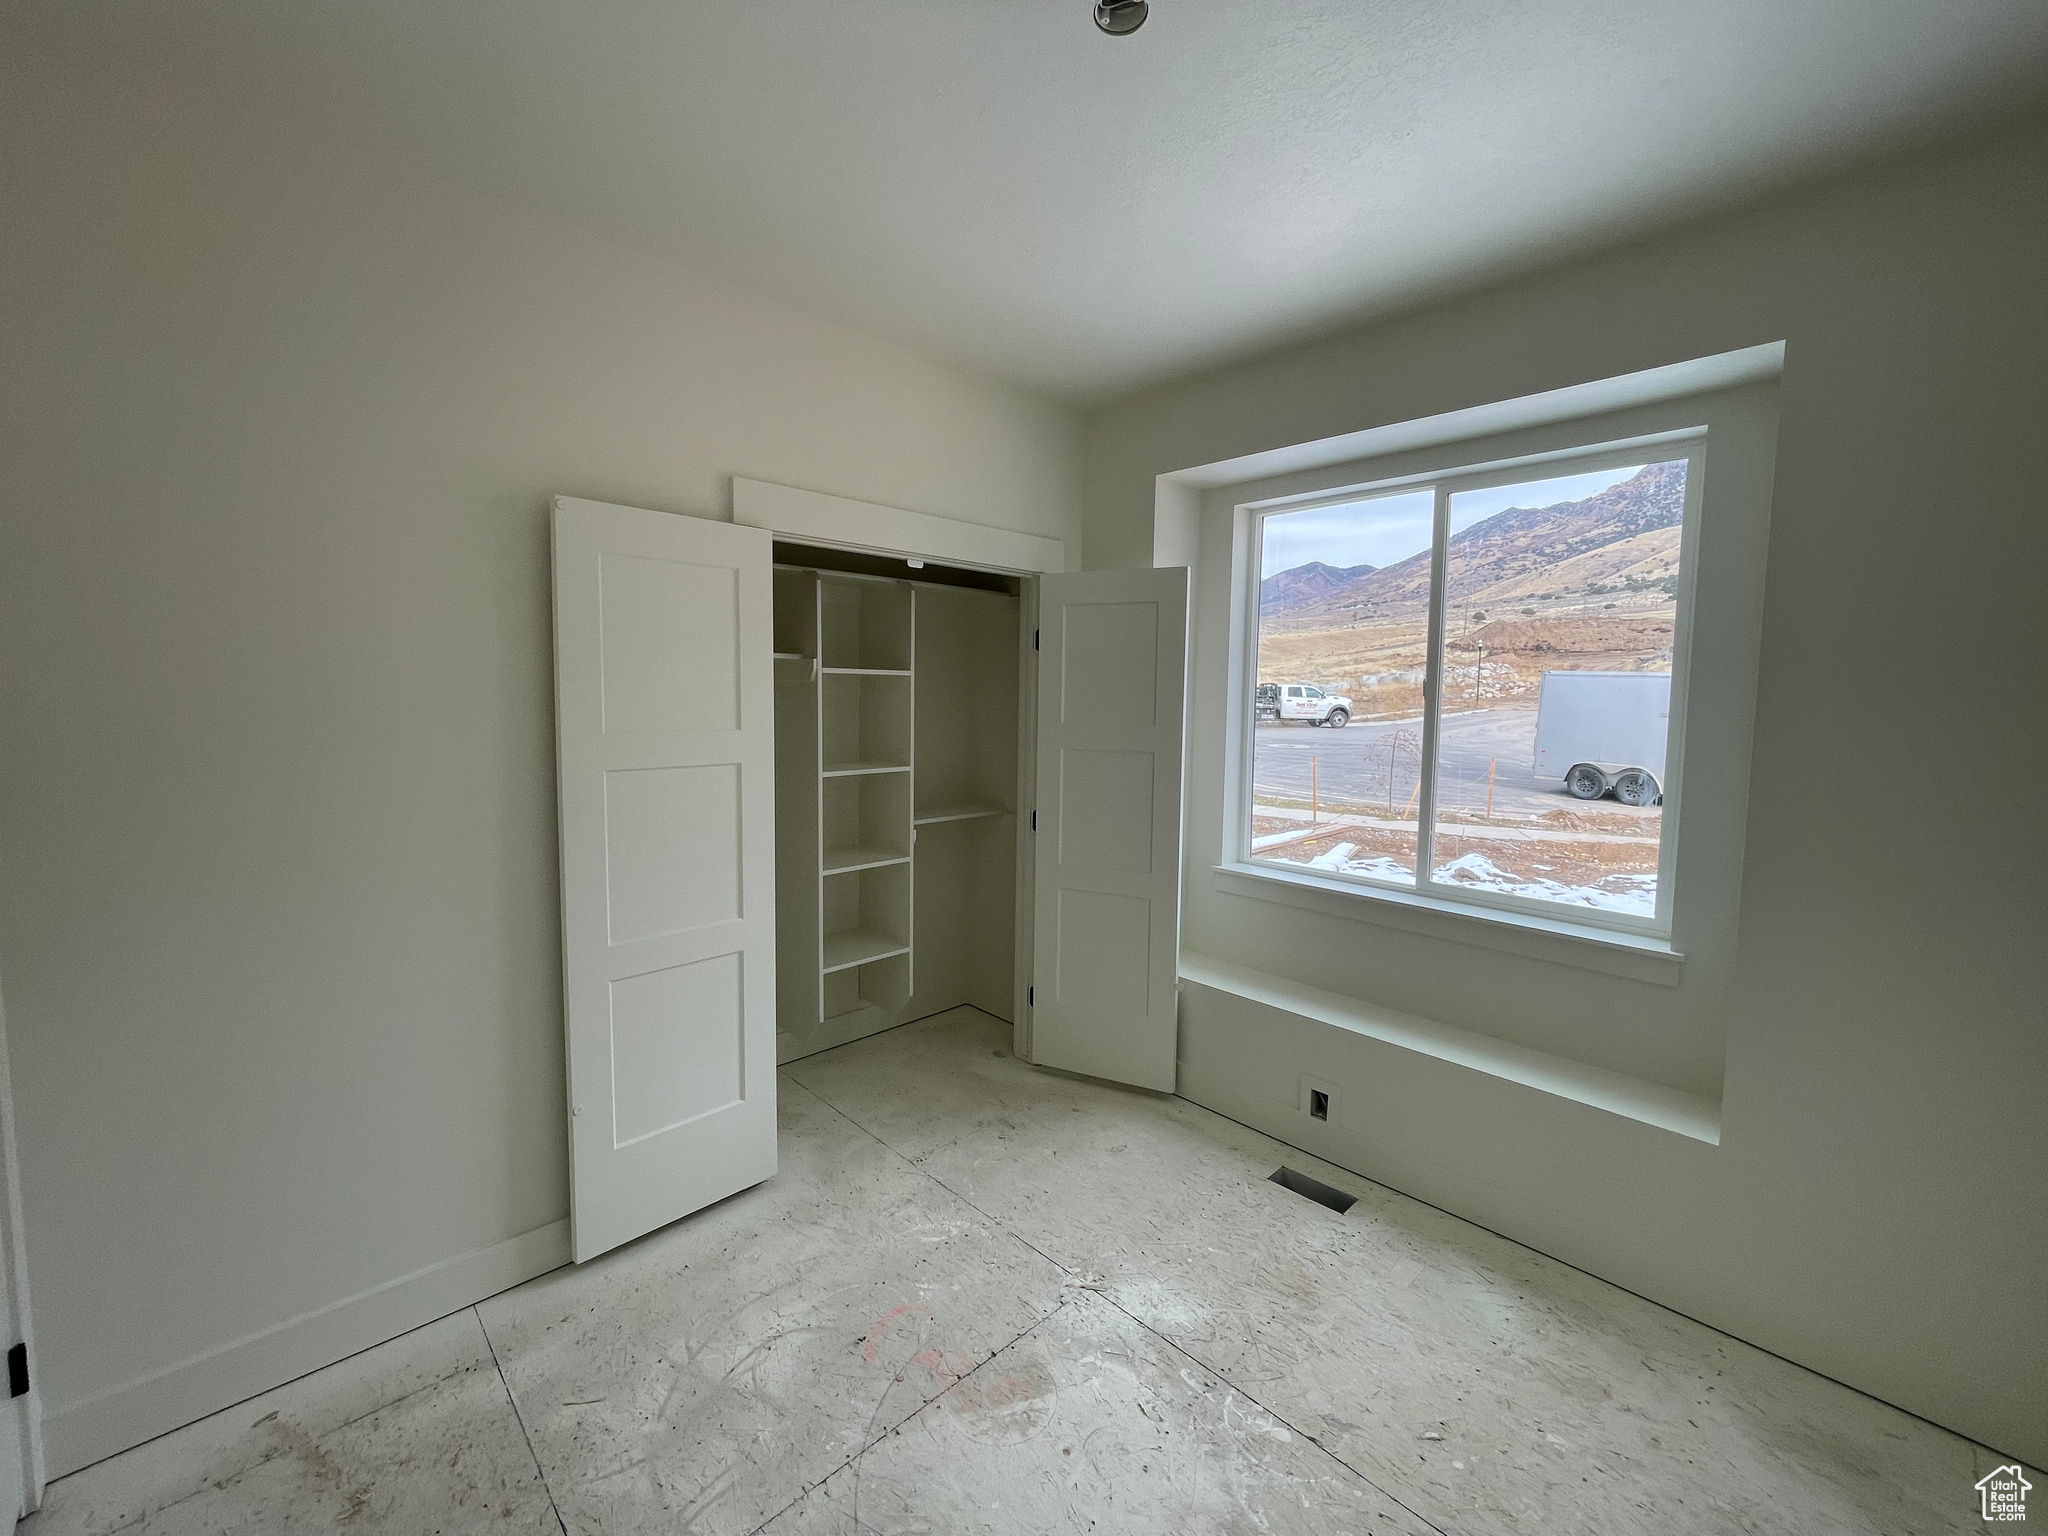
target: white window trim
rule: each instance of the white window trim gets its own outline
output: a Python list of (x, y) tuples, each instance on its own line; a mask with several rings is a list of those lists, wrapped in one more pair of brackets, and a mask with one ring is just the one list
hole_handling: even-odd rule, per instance
[(1217, 890), (1347, 919), (1367, 918), (1373, 923), (1454, 942), (1473, 943), (1532, 958), (1666, 986), (1676, 986), (1682, 981), (1685, 956), (1667, 940), (1592, 928), (1549, 915), (1481, 909), (1388, 884), (1367, 889), (1316, 869), (1276, 864), (1225, 863), (1212, 868), (1211, 884)]
[[(1682, 957), (1670, 942), (1676, 888), (1695, 592), (1708, 441), (1705, 425), (1619, 438), (1600, 438), (1527, 454), (1460, 465), (1459, 443), (1441, 444), (1429, 456), (1448, 468), (1368, 478), (1304, 493), (1238, 503), (1233, 582), (1238, 592), (1242, 631), (1233, 637), (1227, 726), (1235, 757), (1226, 778), (1224, 861), (1214, 875), (1219, 888), (1243, 894), (1269, 894), (1290, 904), (1343, 912), (1451, 938), (1508, 937), (1507, 948), (1522, 948), (1510, 935), (1525, 934), (1544, 956), (1670, 985), (1678, 983)], [(1672, 696), (1655, 916), (1649, 919), (1443, 884), (1429, 878), (1438, 740), (1449, 497), (1454, 493), (1544, 476), (1682, 458), (1687, 464), (1673, 652)], [(1418, 806), (1417, 879), (1412, 886), (1255, 858), (1250, 843), (1255, 735), (1251, 696), (1257, 673), (1261, 539), (1264, 517), (1389, 494), (1424, 485), (1435, 487), (1431, 599), (1424, 697), (1423, 777)], [(1560, 435), (1597, 434), (1599, 422), (1562, 424)]]

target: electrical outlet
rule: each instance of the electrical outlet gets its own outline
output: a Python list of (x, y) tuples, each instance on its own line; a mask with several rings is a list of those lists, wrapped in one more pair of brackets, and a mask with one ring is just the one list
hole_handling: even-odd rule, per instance
[(1299, 1111), (1312, 1120), (1322, 1122), (1334, 1122), (1338, 1117), (1338, 1091), (1336, 1085), (1304, 1074), (1300, 1082)]

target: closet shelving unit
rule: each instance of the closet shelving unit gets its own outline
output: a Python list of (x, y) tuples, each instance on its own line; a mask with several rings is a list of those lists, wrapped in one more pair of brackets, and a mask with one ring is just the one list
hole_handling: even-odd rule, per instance
[[(916, 984), (919, 834), (928, 828), (948, 882), (973, 855), (949, 825), (1010, 816), (1014, 781), (978, 771), (980, 758), (1014, 759), (1014, 724), (996, 745), (973, 741), (984, 724), (971, 706), (973, 669), (990, 660), (973, 653), (976, 628), (961, 617), (962, 608), (991, 602), (986, 593), (931, 592), (915, 581), (779, 564), (774, 572), (777, 738), (778, 985), (786, 1028), (826, 1042), (884, 1027), (909, 1003)], [(918, 719), (921, 695), (942, 702), (927, 721)], [(947, 953), (940, 972), (955, 973), (965, 961)], [(988, 706), (1014, 712), (1014, 692)], [(954, 898), (935, 889), (940, 912)], [(925, 655), (926, 626), (935, 642)]]
[(815, 1017), (822, 1023), (863, 1010), (900, 1008), (912, 989), (913, 872), (912, 847), (914, 592), (903, 583), (840, 573), (778, 569), (777, 650), (808, 671), (812, 722), (797, 734), (812, 745), (808, 754), (789, 741), (778, 742), (779, 777), (794, 778), (805, 768), (815, 803), (807, 821), (815, 836), (792, 838), (808, 855), (808, 870), (791, 870), (802, 884), (815, 886), (815, 947), (803, 993), (816, 999)]

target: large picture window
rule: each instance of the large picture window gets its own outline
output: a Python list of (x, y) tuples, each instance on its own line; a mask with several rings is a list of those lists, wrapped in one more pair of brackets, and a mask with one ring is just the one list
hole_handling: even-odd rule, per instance
[(1254, 510), (1255, 632), (1245, 850), (1249, 860), (1490, 907), (1527, 910), (1641, 932), (1668, 933), (1684, 678), (1687, 589), (1703, 439), (1695, 436), (1636, 449), (1604, 449), (1524, 467), (1460, 472)]

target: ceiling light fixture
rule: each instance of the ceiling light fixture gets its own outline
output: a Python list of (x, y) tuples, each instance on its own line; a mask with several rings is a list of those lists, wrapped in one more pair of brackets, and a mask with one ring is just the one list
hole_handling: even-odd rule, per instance
[(1094, 20), (1100, 30), (1110, 35), (1121, 36), (1135, 32), (1145, 21), (1149, 13), (1148, 0), (1097, 0), (1093, 8)]

